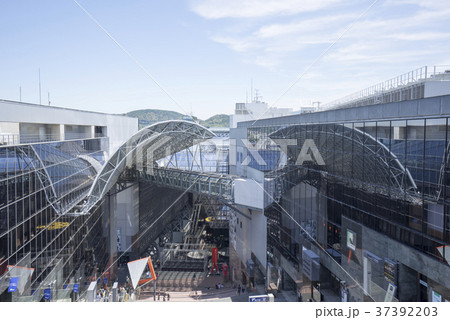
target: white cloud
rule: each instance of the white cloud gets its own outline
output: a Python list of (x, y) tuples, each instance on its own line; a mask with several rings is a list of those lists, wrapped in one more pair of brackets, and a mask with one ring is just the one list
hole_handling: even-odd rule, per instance
[(436, 1), (426, 0), (389, 0), (385, 2), (386, 7), (387, 6), (398, 5), (403, 5), (407, 4), (419, 6), (424, 8), (441, 10), (442, 9), (448, 9), (449, 5), (447, 0)]
[[(225, 18), (266, 17), (266, 19), (240, 19), (220, 21), (221, 28), (212, 39), (225, 45), (239, 54), (244, 62), (262, 67), (275, 74), (281, 74), (286, 78), (295, 79), (305, 70), (310, 69), (293, 88), (299, 94), (307, 94), (313, 99), (320, 99), (354, 91), (425, 65), (444, 64), (448, 62), (448, 48), (450, 44), (450, 26), (447, 21), (450, 14), (450, 6), (441, 4), (450, 1), (400, 0), (390, 0), (380, 1), (355, 23), (354, 22), (373, 0), (363, 3), (347, 2), (337, 5), (337, 1), (329, 2), (328, 7), (321, 1), (315, 12), (305, 14), (306, 6), (301, 11), (297, 5), (302, 1), (276, 1), (245, 1), (241, 7), (240, 2), (215, 0), (211, 3), (222, 4), (214, 8), (202, 1), (197, 1), (196, 12), (202, 16), (210, 19)], [(309, 68), (310, 64), (323, 54), (325, 49), (337, 42), (313, 67)], [(248, 22), (243, 29), (229, 27), (244, 21)], [(266, 8), (261, 2), (268, 3)]]
[(450, 38), (450, 33), (448, 32), (417, 32), (412, 33), (400, 33), (390, 34), (386, 37), (391, 38), (396, 40), (415, 41), (422, 41), (443, 40), (449, 40)]
[(343, 15), (325, 16), (312, 19), (304, 19), (290, 23), (286, 24), (273, 24), (261, 27), (255, 34), (256, 37), (261, 38), (269, 38), (278, 37), (283, 35), (296, 34), (310, 34), (314, 31), (315, 32), (332, 29), (337, 25), (341, 25), (341, 24), (352, 20), (352, 15), (347, 14)]
[(228, 36), (215, 36), (211, 39), (218, 43), (221, 43), (226, 45), (233, 50), (239, 52), (245, 52), (256, 48), (257, 46), (255, 43), (248, 39)]
[(321, 10), (343, 0), (304, 0), (300, 1), (296, 0), (192, 0), (191, 7), (194, 12), (203, 17), (209, 19), (232, 18), (258, 18), (276, 15), (291, 15), (300, 13)]

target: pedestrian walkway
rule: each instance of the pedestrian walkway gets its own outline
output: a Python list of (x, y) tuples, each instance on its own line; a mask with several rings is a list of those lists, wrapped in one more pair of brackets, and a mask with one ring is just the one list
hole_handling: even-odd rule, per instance
[[(238, 293), (237, 287), (230, 282), (226, 282), (222, 274), (214, 274), (210, 275), (206, 272), (170, 271), (163, 271), (158, 273), (158, 278), (156, 282), (156, 302), (248, 302), (250, 296), (266, 294), (265, 289), (263, 284), (259, 284), (254, 288), (249, 291)], [(139, 289), (139, 295), (135, 297), (137, 302), (154, 302), (154, 285), (152, 281), (151, 283)], [(274, 302), (297, 302), (297, 293), (293, 290), (281, 290), (275, 294)], [(340, 301), (338, 296), (330, 290), (324, 289), (322, 292), (324, 301), (331, 302), (336, 302)], [(170, 299), (164, 298), (168, 294), (170, 295)], [(216, 287), (220, 284), (220, 288)]]

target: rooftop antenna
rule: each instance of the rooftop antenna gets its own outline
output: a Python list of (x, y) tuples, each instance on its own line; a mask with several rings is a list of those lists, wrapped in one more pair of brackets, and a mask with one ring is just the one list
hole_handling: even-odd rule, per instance
[(21, 89), (21, 85), (19, 85), (19, 101), (22, 102), (22, 96)]
[(251, 102), (253, 102), (253, 80), (251, 77)]
[(257, 88), (255, 91), (255, 97), (254, 101), (255, 100), (254, 102), (260, 102), (260, 101), (259, 99), (263, 97), (259, 95), (259, 91)]
[(40, 68), (38, 69), (39, 81), (39, 102), (40, 106), (42, 104), (41, 101), (41, 81), (40, 72)]
[(50, 94), (48, 91), (48, 105), (50, 106), (51, 103), (50, 98)]

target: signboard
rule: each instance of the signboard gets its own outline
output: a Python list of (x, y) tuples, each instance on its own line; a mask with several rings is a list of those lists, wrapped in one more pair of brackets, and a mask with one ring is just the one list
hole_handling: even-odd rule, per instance
[(397, 287), (391, 283), (390, 283), (388, 287), (384, 301), (385, 302), (392, 302), (394, 297), (395, 292)]
[(104, 278), (103, 281), (104, 284), (107, 284), (107, 278)]
[(43, 229), (47, 228), (47, 230), (55, 230), (67, 227), (69, 226), (69, 222), (55, 222), (49, 225), (41, 225), (36, 227), (37, 230)]
[(397, 263), (394, 262), (394, 261), (385, 258), (384, 261), (384, 276), (386, 281), (390, 283), (394, 284), (396, 283), (397, 273)]
[(442, 302), (442, 296), (438, 293), (432, 290), (432, 302)]
[(17, 290), (18, 283), (19, 279), (19, 277), (11, 277), (9, 283), (8, 292), (16, 292)]
[(79, 291), (79, 284), (74, 284), (73, 287), (73, 292), (78, 293)]
[(51, 300), (51, 289), (44, 289), (44, 300)]
[(269, 302), (269, 298), (268, 295), (259, 295), (255, 296), (249, 296), (249, 302)]
[(347, 230), (347, 247), (352, 250), (355, 251), (356, 249), (356, 233), (348, 229)]

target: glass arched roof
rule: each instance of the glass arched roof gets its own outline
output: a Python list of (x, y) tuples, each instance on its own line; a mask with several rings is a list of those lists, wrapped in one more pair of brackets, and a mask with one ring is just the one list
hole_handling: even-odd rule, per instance
[(83, 210), (84, 214), (88, 212), (114, 185), (126, 167), (136, 167), (136, 169), (145, 169), (154, 165), (158, 160), (215, 136), (211, 131), (196, 123), (182, 120), (171, 120), (157, 123), (149, 126), (142, 129), (134, 135), (117, 150), (105, 164), (100, 172), (98, 173), (89, 193), (88, 200)]
[[(338, 180), (340, 179), (369, 191), (400, 196), (404, 196), (409, 190), (413, 195), (417, 187), (407, 168), (404, 167), (395, 154), (390, 151), (385, 145), (370, 135), (354, 127), (338, 124), (310, 124), (306, 125), (295, 125), (282, 128), (270, 134), (270, 139), (297, 139), (297, 144), (287, 147), (289, 162), (292, 166), (298, 158), (305, 141), (309, 139), (313, 141), (324, 162), (323, 166), (312, 165), (316, 170), (326, 173), (330, 178)], [(305, 163), (304, 168), (310, 165)]]

